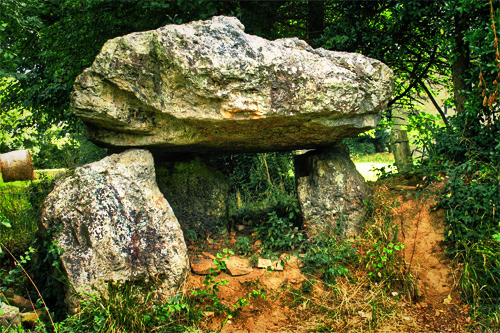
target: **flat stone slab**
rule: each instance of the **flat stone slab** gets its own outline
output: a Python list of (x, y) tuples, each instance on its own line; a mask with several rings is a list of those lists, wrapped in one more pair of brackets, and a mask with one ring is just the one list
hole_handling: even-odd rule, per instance
[(91, 66), (76, 79), (71, 106), (74, 113), (88, 125), (88, 135), (91, 140), (105, 146), (114, 146), (154, 148), (164, 151), (195, 151), (254, 152), (301, 149), (327, 146), (375, 127), (390, 98), (393, 88), (393, 71), (379, 61), (357, 54), (314, 49), (305, 42), (296, 38), (279, 39), (272, 41), (244, 33), (244, 27), (236, 18), (219, 16), (207, 21), (199, 21), (181, 25), (168, 25), (153, 31), (139, 32), (108, 40)]
[(257, 266), (257, 268), (266, 269), (270, 269), (274, 271), (283, 271), (284, 269), (281, 260), (276, 261), (272, 261), (269, 259), (258, 259)]
[(211, 273), (211, 269), (214, 272), (221, 272), (217, 268), (215, 263), (214, 260), (206, 258), (195, 258), (190, 261), (191, 265), (191, 268), (194, 274), (201, 275), (207, 275)]
[(250, 274), (253, 270), (252, 266), (249, 260), (248, 259), (244, 259), (233, 256), (228, 259), (224, 259), (225, 262), (227, 267), (227, 270), (231, 276), (238, 276)]

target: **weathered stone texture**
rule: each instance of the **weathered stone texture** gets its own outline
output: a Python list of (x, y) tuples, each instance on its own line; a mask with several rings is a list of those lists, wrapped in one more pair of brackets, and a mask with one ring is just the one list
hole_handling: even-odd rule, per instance
[[(153, 157), (147, 150), (130, 150), (123, 153), (109, 156), (100, 161), (82, 166), (68, 172), (55, 182), (54, 190), (48, 195), (43, 207), (41, 223), (43, 229), (55, 228), (54, 241), (65, 250), (61, 257), (62, 264), (69, 281), (77, 292), (92, 292), (90, 286), (95, 286), (105, 292), (103, 281), (133, 281), (153, 277), (163, 281), (160, 286), (165, 297), (171, 297), (184, 281), (189, 271), (189, 263), (186, 247), (180, 227), (168, 203), (160, 192), (156, 184)], [(77, 299), (73, 298), (72, 290), (68, 289), (67, 300), (70, 309), (75, 309)]]
[(366, 213), (364, 202), (368, 193), (368, 189), (364, 179), (357, 170), (354, 164), (350, 159), (347, 147), (343, 145), (312, 151), (296, 156), (295, 163), (298, 198), (307, 228), (310, 235), (318, 235), (323, 233), (345, 237), (356, 233), (360, 228)]
[(0, 327), (18, 327), (21, 322), (20, 312), (18, 308), (7, 304), (2, 302), (0, 302)]
[(237, 152), (288, 150), (326, 146), (375, 127), (391, 95), (393, 76), (392, 71), (383, 63), (358, 54), (336, 52), (313, 48), (297, 38), (270, 41), (244, 33), (244, 27), (235, 17), (215, 17), (211, 20), (193, 22), (181, 25), (168, 25), (153, 31), (139, 32), (109, 40), (103, 47), (92, 66), (84, 71), (76, 80), (72, 101), (73, 112), (88, 124), (90, 139), (108, 146), (139, 146), (174, 151), (204, 151), (208, 149)]
[(197, 157), (173, 162), (164, 161), (157, 163), (156, 172), (158, 187), (170, 204), (184, 232), (191, 231), (204, 238), (210, 235), (227, 232), (228, 226), (228, 208), (230, 184), (228, 178), (223, 174), (200, 158)]

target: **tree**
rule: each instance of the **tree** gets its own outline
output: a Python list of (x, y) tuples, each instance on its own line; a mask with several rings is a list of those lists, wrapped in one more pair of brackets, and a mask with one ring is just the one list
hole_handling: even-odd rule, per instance
[(34, 114), (49, 113), (55, 119), (68, 117), (69, 95), (76, 77), (86, 68), (90, 66), (103, 45), (108, 39), (133, 32), (154, 29), (167, 24), (188, 22), (192, 20), (203, 19), (222, 14), (230, 15), (234, 6), (232, 2), (194, 1), (152, 1), (132, 0), (128, 1), (106, 0), (28, 0), (22, 1), (0, 0), (0, 26), (3, 32), (0, 42), (0, 66), (3, 70), (0, 74), (16, 78), (6, 90), (7, 95), (2, 106), (8, 107), (20, 102), (24, 107), (34, 107)]

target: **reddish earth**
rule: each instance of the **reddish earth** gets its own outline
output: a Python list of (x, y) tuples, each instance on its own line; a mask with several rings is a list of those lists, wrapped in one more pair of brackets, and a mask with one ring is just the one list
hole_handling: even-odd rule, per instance
[(441, 210), (435, 210), (431, 207), (435, 202), (432, 197), (426, 200), (425, 196), (417, 197), (399, 194), (397, 198), (400, 205), (394, 212), (394, 222), (399, 222), (402, 227), (401, 237), (406, 246), (405, 251), (406, 262), (410, 265), (412, 274), (416, 277), (420, 297), (416, 303), (408, 304), (415, 308), (419, 325), (423, 331), (440, 332), (465, 332), (470, 325), (469, 308), (460, 299), (460, 294), (456, 291), (454, 278), (456, 274), (450, 265), (450, 261), (444, 254), (445, 246), (443, 242), (444, 229), (443, 222), (445, 211)]
[[(400, 225), (400, 240), (405, 244), (404, 257), (408, 268), (415, 278), (418, 289), (417, 295), (409, 297), (383, 292), (379, 286), (369, 281), (365, 269), (360, 265), (350, 268), (351, 279), (339, 278), (335, 286), (327, 286), (321, 283), (314, 284), (310, 293), (299, 295), (304, 281), (315, 279), (301, 273), (297, 262), (286, 262), (284, 271), (271, 272), (255, 268), (249, 275), (235, 277), (222, 273), (216, 278), (228, 280), (228, 285), (221, 287), (219, 298), (227, 304), (234, 304), (239, 298), (244, 297), (252, 290), (262, 286), (267, 290), (267, 299), (256, 298), (236, 316), (230, 319), (222, 315), (207, 313), (203, 324), (208, 329), (225, 333), (250, 332), (357, 332), (361, 331), (378, 332), (465, 332), (470, 325), (468, 307), (460, 301), (460, 296), (454, 289), (454, 275), (449, 262), (444, 255), (443, 238), (443, 211), (432, 211), (433, 199), (416, 198), (412, 195), (401, 194), (401, 190), (414, 192), (415, 187), (401, 179), (396, 182), (376, 183), (375, 195), (386, 199), (387, 203), (394, 199), (400, 204), (390, 212), (392, 223)], [(220, 252), (222, 248), (230, 248), (238, 235), (233, 233), (228, 241), (205, 242), (202, 255), (199, 245), (190, 247), (190, 257), (204, 257)], [(191, 274), (187, 287), (188, 291), (202, 286), (205, 277)]]

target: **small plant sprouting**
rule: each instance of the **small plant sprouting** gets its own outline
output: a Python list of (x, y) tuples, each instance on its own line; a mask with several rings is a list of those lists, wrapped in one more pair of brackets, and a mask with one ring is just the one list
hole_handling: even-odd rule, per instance
[[(11, 226), (10, 222), (0, 210), (0, 225), (7, 228), (10, 228)], [(1, 248), (0, 250), (1, 252)]]
[(250, 238), (242, 236), (240, 236), (234, 245), (236, 250), (237, 250), (240, 255), (247, 256), (251, 254), (252, 250), (250, 242)]
[(381, 241), (376, 242), (372, 244), (372, 249), (368, 253), (368, 258), (369, 262), (366, 268), (370, 269), (369, 276), (373, 281), (381, 281), (390, 277), (395, 271), (399, 270), (401, 264), (397, 254), (404, 248), (404, 244), (399, 242), (395, 243), (390, 242), (390, 243), (384, 246)]
[(290, 211), (288, 217), (279, 217), (275, 211), (269, 213), (267, 221), (255, 229), (259, 238), (262, 242), (265, 249), (278, 251), (285, 250), (293, 250), (297, 246), (301, 244), (303, 240), (303, 234), (299, 231), (297, 227), (293, 227), (293, 223), (289, 220), (295, 216), (295, 212)]
[(346, 267), (350, 258), (355, 256), (356, 250), (351, 242), (343, 241), (339, 241), (334, 237), (324, 235), (314, 237), (309, 240), (306, 251), (302, 259), (304, 266), (301, 270), (305, 273), (320, 276), (322, 280), (331, 284), (335, 284), (336, 277), (348, 275), (349, 271)]

